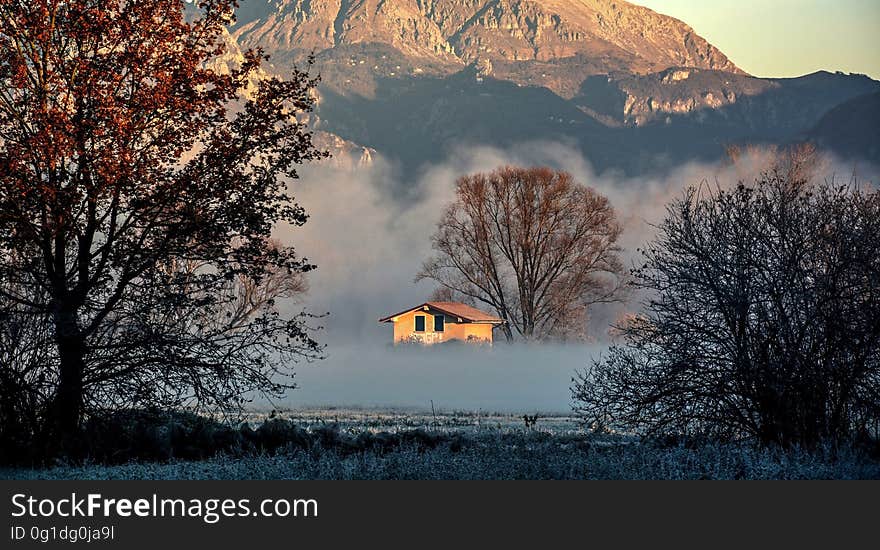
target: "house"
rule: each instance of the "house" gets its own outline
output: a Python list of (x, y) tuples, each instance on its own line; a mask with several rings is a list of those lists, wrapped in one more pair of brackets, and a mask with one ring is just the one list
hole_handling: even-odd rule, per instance
[(404, 342), (419, 342), (425, 344), (431, 344), (456, 341), (492, 343), (494, 327), (504, 323), (502, 319), (473, 307), (459, 302), (427, 302), (378, 320), (383, 323), (393, 323), (393, 344)]

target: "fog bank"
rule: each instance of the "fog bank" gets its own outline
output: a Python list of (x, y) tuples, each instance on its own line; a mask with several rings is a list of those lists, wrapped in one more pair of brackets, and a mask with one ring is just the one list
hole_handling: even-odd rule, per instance
[(583, 367), (588, 357), (601, 351), (602, 346), (567, 345), (563, 346), (513, 345), (500, 344), (490, 347), (472, 347), (457, 346), (453, 349), (391, 348), (387, 345), (366, 343), (355, 345), (337, 343), (328, 347), (328, 359), (316, 363), (298, 365), (295, 378), (299, 388), (291, 392), (280, 404), (292, 408), (335, 406), (352, 406), (402, 408), (430, 410), (432, 400), (436, 410), (454, 410), (496, 412), (570, 412), (569, 387), (574, 370)]
[[(316, 337), (327, 346), (328, 359), (312, 364), (301, 364), (296, 367), (298, 388), (282, 404), (286, 406), (341, 405), (428, 407), (433, 398), (435, 406), (451, 409), (514, 411), (564, 411), (569, 409), (569, 384), (575, 370), (583, 367), (607, 346), (609, 325), (623, 312), (640, 310), (639, 297), (634, 295), (630, 303), (597, 308), (590, 314), (591, 345), (565, 346), (536, 345), (511, 347), (499, 340), (492, 349), (400, 350), (391, 349), (391, 325), (377, 323), (378, 318), (428, 300), (434, 288), (429, 282), (412, 283), (423, 261), (431, 254), (430, 239), (445, 206), (454, 198), (454, 182), (459, 176), (505, 165), (545, 165), (571, 172), (577, 180), (609, 198), (624, 228), (620, 242), (627, 265), (640, 262), (636, 249), (652, 238), (669, 202), (691, 185), (728, 187), (740, 180), (753, 181), (768, 159), (757, 155), (734, 164), (686, 164), (664, 175), (627, 178), (614, 174), (596, 174), (587, 160), (569, 146), (557, 143), (531, 143), (503, 151), (485, 146), (460, 150), (443, 163), (426, 167), (414, 181), (401, 181), (395, 169), (378, 156), (370, 167), (330, 163), (303, 167), (300, 179), (292, 183), (292, 192), (311, 218), (300, 228), (280, 228), (277, 236), (319, 267), (308, 276), (310, 291), (296, 307), (319, 313), (328, 312)], [(852, 168), (826, 159), (824, 173), (852, 174)]]

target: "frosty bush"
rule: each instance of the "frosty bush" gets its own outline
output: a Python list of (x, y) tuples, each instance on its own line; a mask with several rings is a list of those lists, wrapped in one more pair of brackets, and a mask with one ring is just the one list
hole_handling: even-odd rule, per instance
[(620, 328), (625, 340), (575, 379), (572, 389), (577, 411), (595, 428), (621, 427), (647, 434), (677, 434), (698, 432), (724, 438), (752, 437), (765, 444), (816, 446), (824, 441), (838, 443), (876, 432), (880, 414), (880, 194), (875, 190), (829, 184), (812, 185), (772, 171), (751, 186), (741, 184), (730, 191), (689, 188), (683, 198), (671, 204), (655, 240), (644, 249), (645, 264), (634, 272), (639, 286), (648, 293), (647, 313)]

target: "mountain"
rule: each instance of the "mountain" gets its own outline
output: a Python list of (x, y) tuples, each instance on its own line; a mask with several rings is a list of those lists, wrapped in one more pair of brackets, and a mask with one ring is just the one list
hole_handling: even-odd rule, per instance
[[(362, 57), (355, 62), (375, 76), (394, 76), (430, 73), (448, 74), (470, 63), (491, 63), (497, 76), (524, 85), (540, 84), (565, 95), (567, 91), (574, 91), (580, 77), (613, 69), (645, 73), (673, 66), (686, 66), (742, 73), (727, 57), (681, 21), (626, 2), (612, 0), (345, 0), (245, 0), (239, 9), (233, 33), (244, 47), (262, 46), (284, 64), (302, 60), (308, 53), (317, 52), (322, 60), (343, 61), (352, 46), (379, 44), (390, 46), (408, 62), (403, 65), (376, 62), (389, 59), (385, 52), (356, 49)], [(362, 67), (348, 66), (360, 72)], [(330, 86), (340, 83), (331, 79)]]
[(422, 163), (441, 160), (454, 148), (474, 144), (504, 146), (534, 140), (556, 140), (575, 145), (599, 168), (637, 174), (689, 160), (717, 158), (730, 143), (783, 143), (806, 135), (829, 110), (858, 96), (880, 91), (880, 83), (861, 75), (821, 72), (794, 79), (768, 79), (749, 76), (684, 22), (620, 0), (242, 0), (230, 37), (242, 48), (261, 47), (272, 57), (268, 70), (282, 75), (314, 54), (315, 68), (322, 76), (315, 125), (330, 141), (340, 140), (348, 151), (376, 151), (399, 161), (404, 170), (416, 170)]
[(406, 55), (467, 63), (483, 57), (495, 60), (520, 61), (548, 61), (580, 55), (617, 57), (647, 68), (660, 66), (681, 65), (732, 71), (739, 71), (724, 55), (680, 21), (645, 8), (616, 0), (544, 0), (540, 2), (524, 0), (270, 0), (266, 3), (255, 0), (243, 4), (237, 13), (236, 35), (249, 45), (259, 43), (272, 49), (287, 51), (320, 51), (340, 46), (364, 43), (384, 43), (393, 46)]
[[(331, 151), (333, 162), (344, 164), (369, 164), (376, 151), (321, 129), (323, 125), (322, 121), (316, 113), (308, 113), (303, 121), (314, 129), (314, 142), (317, 148)], [(245, 60), (244, 53), (238, 43), (225, 29), (222, 36), (225, 48), (224, 53), (213, 60), (211, 66), (213, 70), (221, 74), (229, 74), (243, 64)], [(264, 68), (259, 68), (251, 77), (244, 95), (251, 98), (260, 80), (274, 76)]]
[(843, 158), (867, 160), (880, 166), (880, 93), (873, 93), (854, 98), (837, 106), (824, 115), (809, 133), (807, 137), (823, 147), (831, 150)]

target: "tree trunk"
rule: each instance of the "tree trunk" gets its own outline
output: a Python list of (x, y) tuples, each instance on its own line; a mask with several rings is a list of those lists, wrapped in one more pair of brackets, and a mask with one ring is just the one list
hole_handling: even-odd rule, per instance
[(75, 312), (61, 312), (55, 317), (56, 343), (58, 349), (60, 364), (58, 387), (49, 413), (50, 432), (62, 446), (74, 436), (79, 428), (82, 415), (83, 401), (83, 379), (85, 368), (85, 357), (86, 349), (85, 340), (79, 327)]
[(502, 331), (508, 343), (512, 343), (514, 339), (513, 333), (506, 315), (502, 315), (502, 318), (506, 321), (500, 325)]

